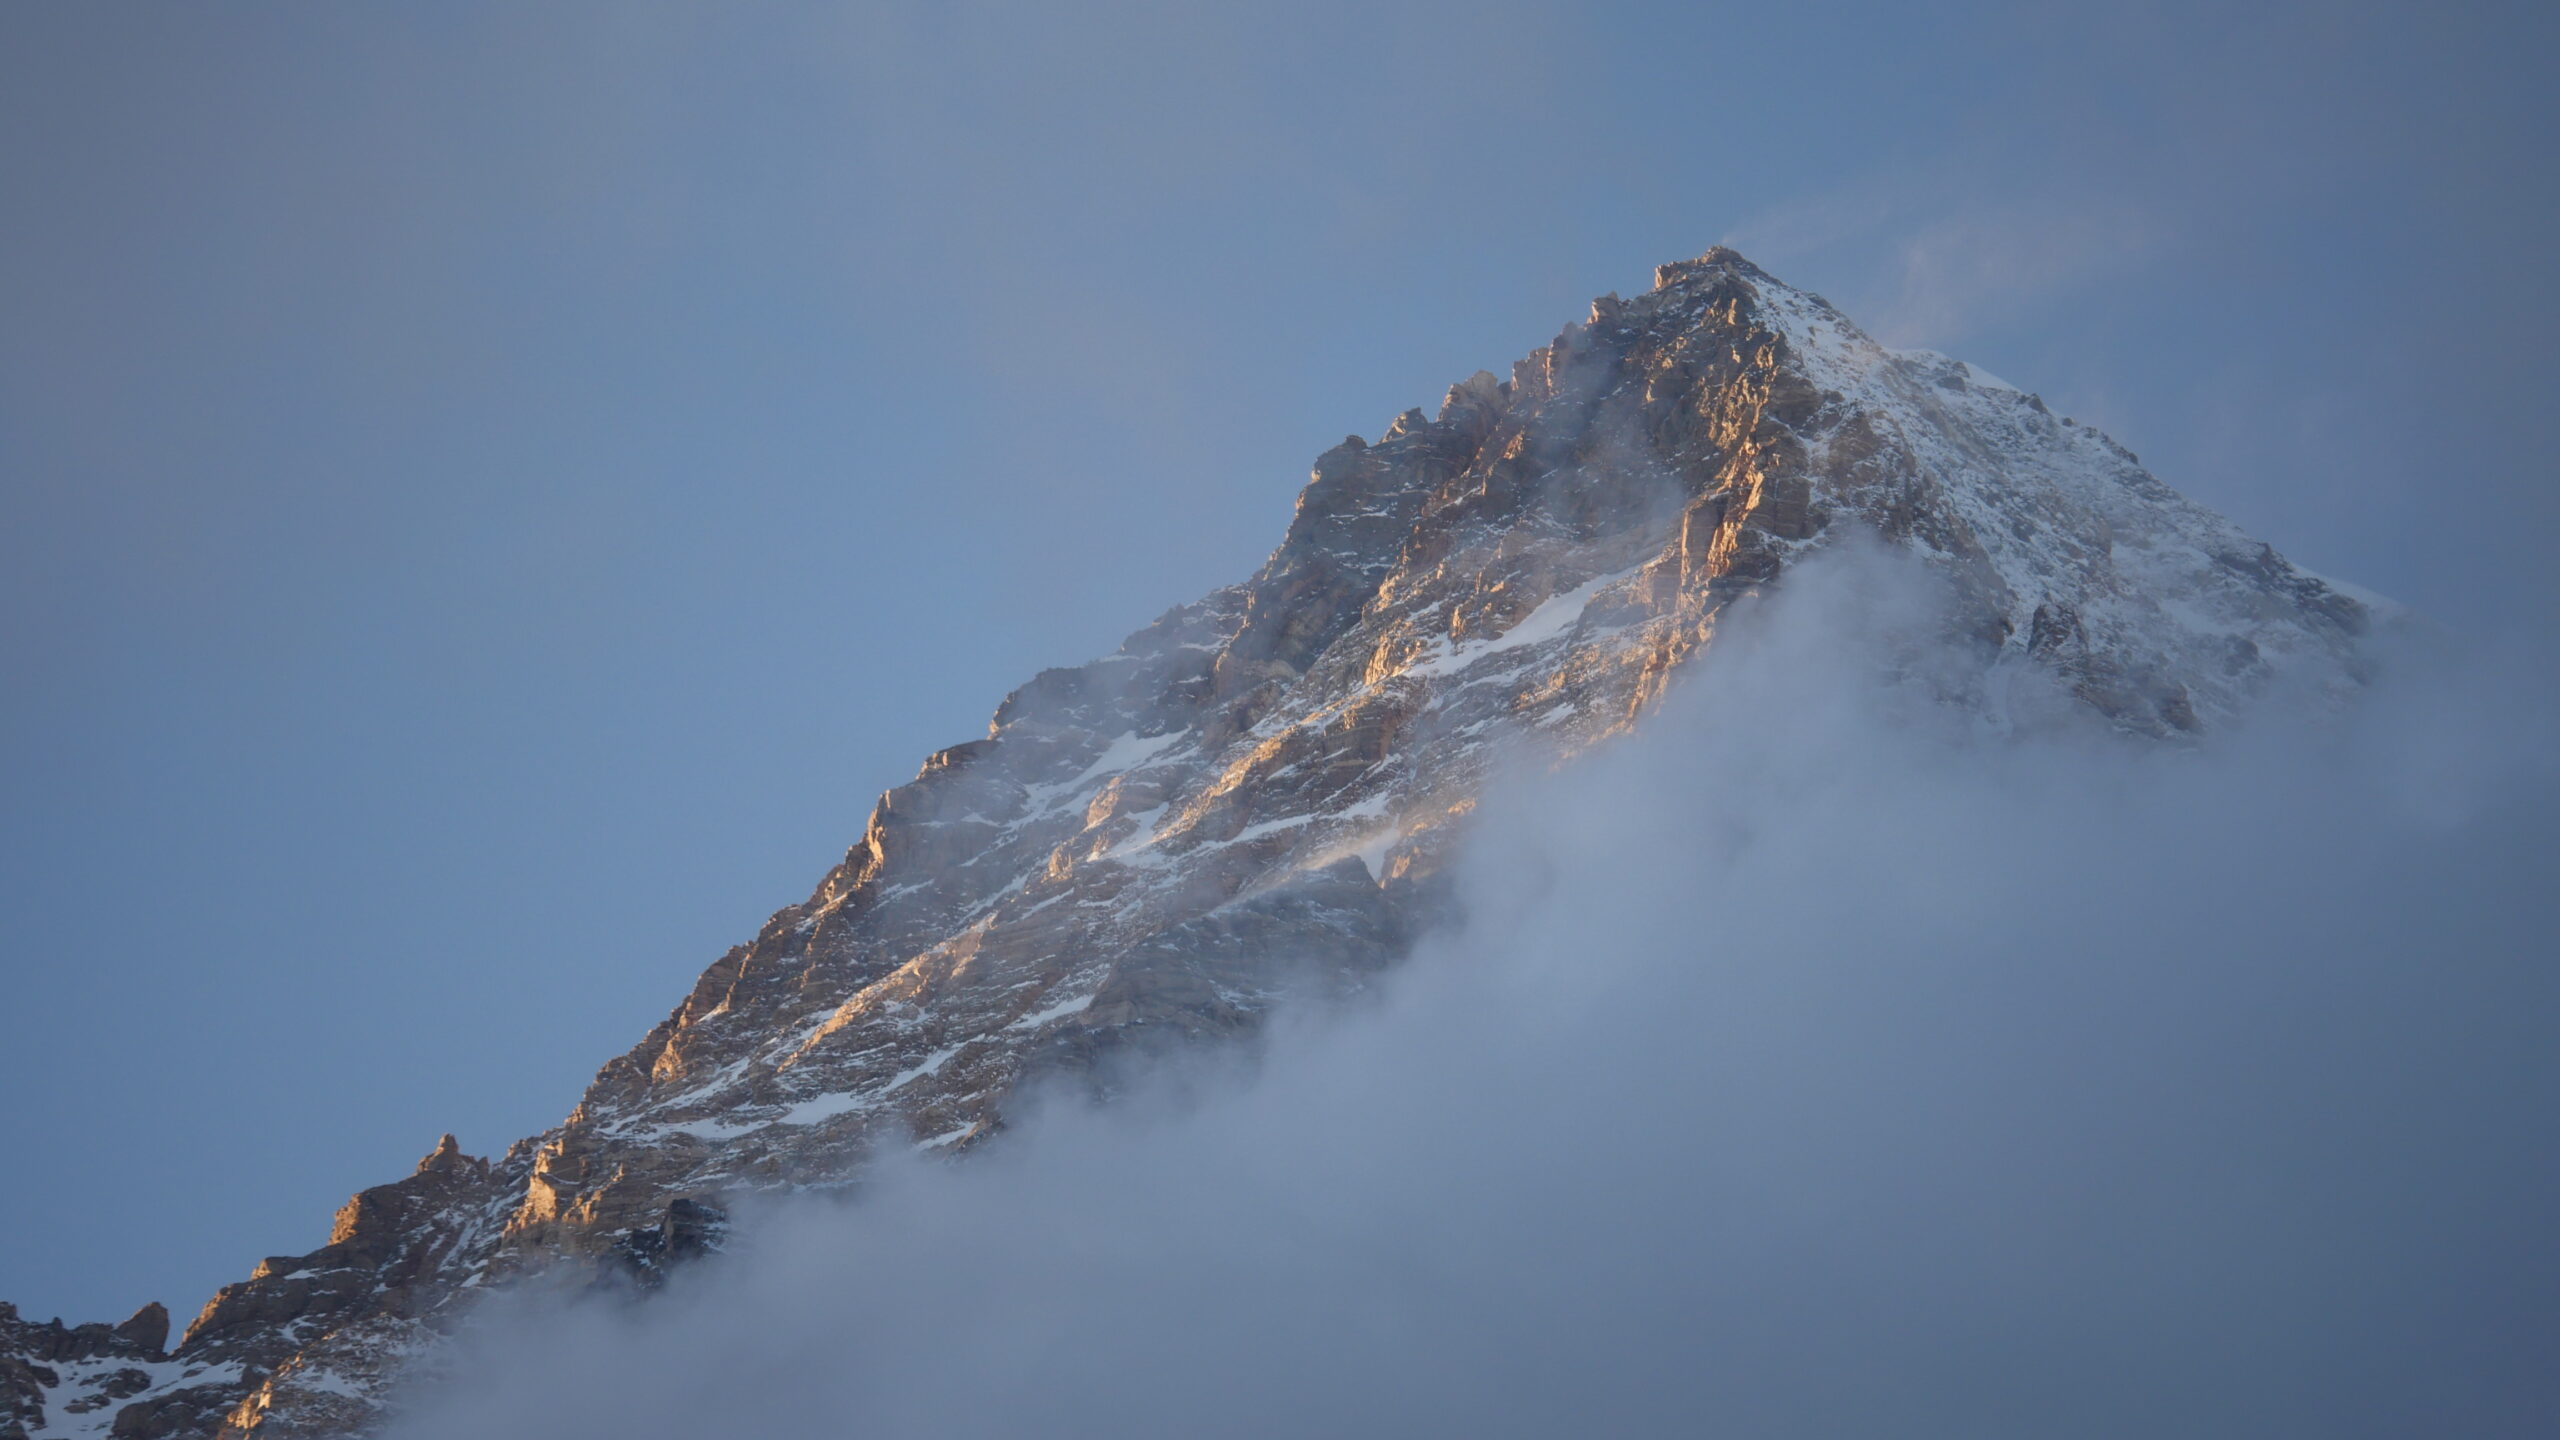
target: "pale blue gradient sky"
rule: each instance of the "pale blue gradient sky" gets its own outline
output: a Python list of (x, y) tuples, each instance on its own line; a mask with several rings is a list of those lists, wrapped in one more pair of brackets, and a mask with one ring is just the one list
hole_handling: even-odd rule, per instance
[(1278, 535), (1312, 454), (1544, 341), (1599, 291), (1640, 289), (1654, 264), (1726, 240), (1900, 342), (1955, 351), (2116, 433), (2164, 477), (2292, 553), (2548, 662), (2554, 541), (2553, 20), (2541, 6), (1693, 6), (1467, 5), (658, 7), (13, 6), (0, 11), (0, 1147), (0, 1295), (39, 1315), (113, 1319), (154, 1297), (185, 1313), (264, 1254), (310, 1249), (349, 1190), (396, 1177), (447, 1128), (482, 1152), (553, 1122), (719, 951), (806, 890), (925, 751), (976, 734), (1003, 691), (1251, 568)]

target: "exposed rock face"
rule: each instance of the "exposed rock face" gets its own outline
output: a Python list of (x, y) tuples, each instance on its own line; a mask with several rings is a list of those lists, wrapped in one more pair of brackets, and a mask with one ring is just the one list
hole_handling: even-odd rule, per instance
[(488, 1164), (441, 1144), (412, 1177), (356, 1196), (322, 1250), (267, 1263), (214, 1298), (167, 1359), (148, 1330), (0, 1328), (10, 1421), (33, 1435), (67, 1434), (72, 1407), (108, 1395), (117, 1435), (337, 1436), (365, 1429), (389, 1380), (486, 1282), (570, 1262), (652, 1283), (666, 1261), (717, 1246), (717, 1197), (762, 1188), (841, 1185), (886, 1146), (958, 1152), (996, 1133), (1023, 1087), (1045, 1076), (1094, 1076), (1137, 1046), (1239, 1034), (1289, 985), (1355, 986), (1402, 954), (1439, 904), (1434, 881), (1489, 769), (1507, 755), (1562, 757), (1639, 722), (1670, 676), (1712, 639), (1724, 607), (1820, 549), (1863, 534), (1914, 553), (1951, 582), (1954, 635), (1974, 663), (1953, 698), (1978, 700), (2017, 676), (2043, 676), (2129, 733), (2170, 738), (2228, 722), (2279, 668), (2312, 685), (2350, 686), (2367, 607), (2167, 489), (2117, 444), (1957, 360), (1882, 349), (1827, 305), (1722, 250), (1662, 269), (1651, 294), (1604, 301), (1502, 380), (1482, 371), (1452, 389), (1436, 417), (1408, 410), (1373, 444), (1354, 437), (1320, 457), (1284, 540), (1255, 578), (1171, 612), (1093, 664), (1043, 673), (1002, 702), (986, 736), (932, 755), (913, 782), (882, 796), (861, 839), (811, 894), (712, 965), (664, 1023), (606, 1066), (566, 1122)]
[(483, 1161), (464, 1156), (448, 1135), (411, 1176), (355, 1195), (339, 1212), (328, 1244), (308, 1255), (266, 1258), (244, 1282), (225, 1287), (203, 1308), (172, 1353), (164, 1353), (171, 1320), (156, 1302), (120, 1326), (35, 1327), (0, 1306), (0, 1388), (13, 1408), (0, 1413), (0, 1440), (51, 1436), (191, 1437), (233, 1433), (332, 1435), (354, 1433), (376, 1414), (370, 1391), (387, 1384), (414, 1351), (433, 1337), (432, 1323), (469, 1290), (517, 1195)]
[[(40, 1326), (21, 1319), (14, 1307), (0, 1302), (0, 1440), (23, 1440), (31, 1434), (106, 1432), (124, 1401), (167, 1383), (177, 1371), (165, 1350), (170, 1321), (166, 1309), (154, 1301), (117, 1327), (96, 1322), (68, 1328), (57, 1319)], [(148, 1434), (147, 1430), (119, 1430), (115, 1433)]]
[(647, 1291), (661, 1286), (672, 1269), (721, 1251), (729, 1229), (726, 1212), (695, 1200), (681, 1197), (671, 1201), (659, 1226), (627, 1232), (616, 1242), (601, 1272), (601, 1284), (625, 1283)]

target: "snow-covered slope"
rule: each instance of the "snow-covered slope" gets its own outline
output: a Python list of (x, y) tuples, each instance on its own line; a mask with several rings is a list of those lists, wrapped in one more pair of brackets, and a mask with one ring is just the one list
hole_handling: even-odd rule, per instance
[[(1860, 538), (1908, 550), (1949, 581), (1948, 629), (1970, 668), (1949, 699), (1979, 706), (2026, 676), (2134, 734), (2173, 740), (2232, 722), (2269, 682), (2349, 688), (2368, 607), (2172, 492), (2112, 441), (1959, 360), (1881, 348), (1825, 303), (1723, 251), (1663, 268), (1648, 295), (1607, 299), (1501, 380), (1483, 371), (1452, 389), (1436, 417), (1407, 411), (1373, 444), (1354, 437), (1319, 458), (1284, 541), (1253, 579), (1172, 612), (1091, 665), (1045, 672), (1004, 701), (985, 736), (931, 756), (914, 782), (882, 796), (860, 840), (810, 895), (712, 965), (664, 1023), (603, 1069), (567, 1121), (488, 1164), (439, 1148), (411, 1178), (357, 1197), (326, 1250), (269, 1263), (210, 1303), (168, 1363), (203, 1367), (122, 1398), (141, 1434), (343, 1435), (368, 1424), (385, 1383), (490, 1283), (697, 1249), (702, 1204), (756, 1188), (841, 1185), (886, 1147), (962, 1152), (999, 1132), (1011, 1101), (1042, 1077), (1099, 1084), (1119, 1056), (1248, 1030), (1285, 985), (1350, 986), (1396, 960), (1444, 904), (1436, 879), (1489, 771), (1509, 757), (1563, 757), (1640, 723), (1672, 674), (1713, 639), (1724, 608), (1815, 552)], [(74, 1434), (64, 1381), (33, 1386), (19, 1411), (30, 1435)]]

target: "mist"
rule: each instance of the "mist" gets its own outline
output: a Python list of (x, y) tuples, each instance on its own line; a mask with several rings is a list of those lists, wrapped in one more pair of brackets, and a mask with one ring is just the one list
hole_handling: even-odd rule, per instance
[(2248, 728), (2190, 749), (2127, 742), (2079, 719), (2030, 673), (1996, 673), (1970, 706), (1937, 698), (1970, 682), (1959, 658), (1936, 652), (1926, 576), (1873, 556), (1798, 569), (1782, 592), (1738, 607), (1707, 657), (1638, 734), (1555, 769), (1524, 767), (1489, 794), (1457, 874), (1461, 917), (1360, 1003), (1285, 1011), (1254, 1050), (1159, 1072), (1106, 1107), (1049, 1096), (996, 1143), (956, 1163), (885, 1159), (856, 1202), (768, 1199), (742, 1209), (736, 1247), (645, 1303), (504, 1298), (483, 1308), (441, 1378), (413, 1395), (399, 1437), (1719, 1434), (1737, 1436), (2544, 1435), (2560, 1431), (2560, 1160), (2552, 934), (2555, 779), (2536, 679), (2419, 622), (2376, 641), (2373, 692), (2348, 710), (2278, 694)]

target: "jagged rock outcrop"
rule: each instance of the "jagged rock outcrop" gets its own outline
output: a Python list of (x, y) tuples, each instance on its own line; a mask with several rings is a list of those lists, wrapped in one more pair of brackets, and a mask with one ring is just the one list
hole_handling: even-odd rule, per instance
[[(82, 1425), (84, 1416), (102, 1432), (124, 1402), (167, 1381), (172, 1361), (165, 1351), (170, 1322), (166, 1308), (154, 1301), (118, 1326), (95, 1323), (66, 1327), (58, 1318), (40, 1326), (21, 1319), (13, 1306), (0, 1302), (0, 1440), (24, 1440), (28, 1435), (56, 1433)], [(150, 1433), (136, 1429), (116, 1433)]]
[[(1257, 576), (1170, 613), (1091, 665), (1044, 672), (1002, 702), (986, 736), (942, 751), (876, 805), (862, 837), (812, 892), (712, 965), (666, 1020), (603, 1069), (565, 1123), (488, 1164), (441, 1145), (411, 1178), (358, 1195), (321, 1251), (267, 1263), (209, 1303), (170, 1358), (133, 1362), (115, 1433), (286, 1437), (358, 1434), (401, 1366), (486, 1285), (567, 1262), (653, 1281), (666, 1259), (716, 1244), (711, 1205), (739, 1191), (842, 1185), (889, 1146), (958, 1153), (996, 1134), (1025, 1088), (1047, 1077), (1095, 1077), (1136, 1048), (1238, 1035), (1291, 986), (1354, 987), (1401, 955), (1444, 904), (1436, 881), (1486, 775), (1506, 757), (1564, 757), (1637, 723), (1737, 597), (1776, 582), (1803, 557), (1862, 534), (1913, 553), (1947, 580), (1965, 704), (2027, 676), (2134, 734), (2172, 739), (2230, 722), (2280, 670), (2300, 685), (2350, 687), (2369, 606), (2179, 497), (2110, 440), (1959, 360), (1883, 349), (1824, 303), (1722, 250), (1662, 269), (1650, 294), (1607, 299), (1502, 379), (1483, 371), (1453, 387), (1435, 417), (1407, 410), (1373, 443), (1354, 437), (1319, 457), (1284, 540)], [(100, 1348), (74, 1372), (0, 1368), (21, 1429), (58, 1435), (61, 1396), (108, 1395), (123, 1352)]]
[(434, 1337), (433, 1321), (471, 1290), (518, 1191), (485, 1161), (464, 1156), (448, 1134), (407, 1179), (357, 1193), (338, 1213), (328, 1244), (306, 1255), (264, 1259), (243, 1282), (225, 1287), (203, 1307), (174, 1350), (168, 1350), (169, 1313), (155, 1302), (121, 1326), (31, 1327), (0, 1306), (0, 1388), (11, 1398), (0, 1440), (93, 1434), (159, 1440), (233, 1433), (336, 1435), (359, 1430), (376, 1412), (370, 1393), (388, 1385), (411, 1354)]
[(600, 1270), (599, 1283), (607, 1286), (626, 1285), (645, 1291), (659, 1288), (673, 1270), (721, 1251), (729, 1230), (726, 1212), (699, 1201), (680, 1197), (669, 1202), (660, 1225), (624, 1233), (615, 1244)]

